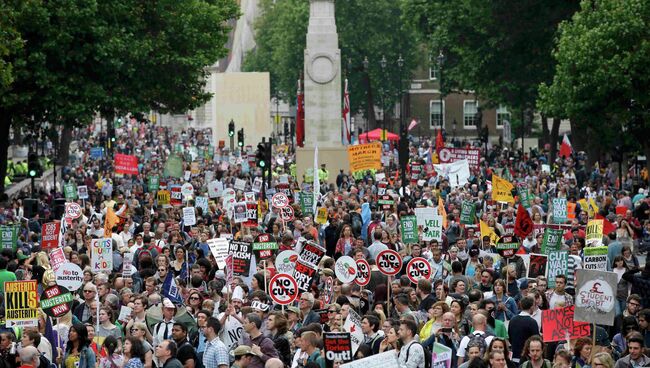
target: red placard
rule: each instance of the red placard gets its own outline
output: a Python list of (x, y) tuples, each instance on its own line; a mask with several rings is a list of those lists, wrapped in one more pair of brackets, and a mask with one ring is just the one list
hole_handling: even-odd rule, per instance
[(397, 274), (401, 270), (402, 266), (402, 259), (398, 252), (388, 249), (379, 253), (376, 259), (376, 264), (382, 273), (388, 276), (393, 276)]
[(58, 248), (59, 243), (60, 222), (51, 222), (49, 223), (44, 223), (42, 227), (41, 249), (45, 250), (47, 249)]
[(371, 276), (371, 269), (369, 263), (364, 259), (356, 259), (357, 269), (357, 278), (353, 281), (360, 286), (365, 286), (369, 283)]
[(585, 322), (580, 322), (574, 321), (574, 306), (567, 307), (547, 310), (542, 310), (542, 314), (543, 338), (543, 342), (552, 342), (565, 340), (568, 333), (570, 339), (575, 339), (581, 337), (586, 337), (590, 336), (590, 324)]
[(411, 259), (407, 265), (406, 273), (409, 280), (415, 284), (417, 284), (420, 279), (430, 279), (432, 275), (432, 271), (431, 264), (424, 258), (420, 257), (416, 257)]
[(114, 154), (114, 168), (116, 173), (136, 175), (138, 174), (138, 161), (136, 156), (131, 155), (119, 154)]
[(288, 305), (292, 303), (296, 298), (298, 294), (298, 288), (297, 283), (293, 276), (286, 274), (277, 274), (272, 277), (269, 284), (270, 290), (270, 295), (274, 302), (281, 305)]
[(170, 197), (170, 202), (172, 206), (181, 206), (183, 201), (182, 190), (183, 189), (179, 186), (173, 186), (172, 188), (171, 186)]

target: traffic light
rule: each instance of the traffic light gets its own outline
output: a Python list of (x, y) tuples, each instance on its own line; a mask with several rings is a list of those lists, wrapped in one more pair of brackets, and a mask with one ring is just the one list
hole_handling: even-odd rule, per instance
[(235, 124), (233, 120), (231, 120), (228, 125), (228, 135), (229, 137), (233, 137), (235, 133)]
[(272, 155), (272, 142), (267, 142), (265, 145), (265, 154), (266, 160), (268, 164), (268, 167), (269, 171), (271, 169)]
[(30, 178), (34, 178), (39, 177), (42, 175), (42, 169), (36, 153), (30, 153), (28, 156), (28, 174)]
[(255, 158), (256, 166), (264, 170), (266, 169), (268, 161), (267, 162), (266, 153), (266, 144), (264, 143), (260, 143), (257, 145), (257, 149)]
[(244, 145), (244, 130), (242, 127), (238, 132), (237, 134), (238, 144), (239, 147), (243, 147)]
[(111, 142), (112, 143), (114, 143), (116, 140), (116, 133), (115, 128), (111, 127), (109, 127), (108, 130), (108, 135)]

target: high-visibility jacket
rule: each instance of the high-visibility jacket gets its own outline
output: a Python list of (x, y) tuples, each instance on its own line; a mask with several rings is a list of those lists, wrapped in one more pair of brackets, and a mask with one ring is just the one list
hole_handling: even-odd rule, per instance
[(320, 168), (318, 172), (320, 182), (325, 182), (328, 180), (329, 174), (328, 170)]

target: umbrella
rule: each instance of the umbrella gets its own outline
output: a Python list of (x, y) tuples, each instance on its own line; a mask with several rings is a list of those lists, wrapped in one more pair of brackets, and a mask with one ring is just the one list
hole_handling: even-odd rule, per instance
[[(189, 314), (184, 306), (177, 306), (177, 311), (174, 320), (187, 326), (188, 332), (188, 336), (198, 330), (196, 322), (193, 317)], [(153, 326), (157, 323), (163, 321), (162, 312), (162, 303), (157, 304), (157, 305), (149, 307), (146, 313), (145, 320), (146, 318), (146, 323), (150, 331), (153, 331)]]

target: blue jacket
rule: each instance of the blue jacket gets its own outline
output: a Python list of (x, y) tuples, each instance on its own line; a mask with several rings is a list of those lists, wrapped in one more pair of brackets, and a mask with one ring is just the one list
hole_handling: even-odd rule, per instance
[[(96, 362), (96, 357), (94, 352), (88, 345), (81, 350), (80, 355), (80, 359), (79, 363), (78, 368), (95, 368)], [(70, 354), (68, 350), (66, 350), (61, 366), (65, 366), (65, 361), (69, 356)]]

